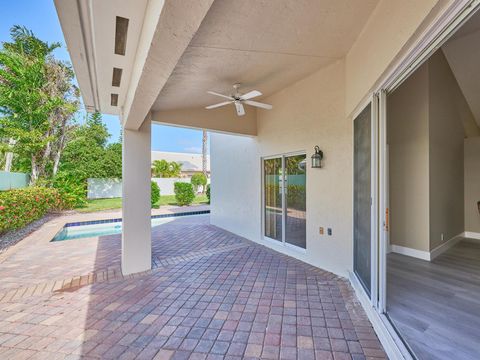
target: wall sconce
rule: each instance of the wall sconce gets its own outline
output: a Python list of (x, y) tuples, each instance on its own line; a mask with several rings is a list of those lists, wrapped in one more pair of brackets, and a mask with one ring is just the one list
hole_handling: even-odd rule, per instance
[(316, 145), (314, 149), (315, 151), (315, 153), (311, 156), (312, 164), (312, 168), (321, 168), (321, 162), (323, 158), (323, 153), (320, 149), (318, 145)]

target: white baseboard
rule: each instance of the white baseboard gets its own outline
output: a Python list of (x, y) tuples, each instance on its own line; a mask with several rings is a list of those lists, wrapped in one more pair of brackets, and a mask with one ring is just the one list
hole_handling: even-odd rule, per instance
[(391, 245), (390, 247), (392, 252), (421, 259), (423, 260), (430, 261), (434, 259), (446, 251), (451, 248), (464, 238), (472, 239), (476, 240), (480, 240), (480, 233), (472, 232), (462, 232), (436, 247), (436, 248), (429, 252), (410, 248), (397, 245)]
[(470, 239), (480, 240), (480, 233), (476, 232), (473, 232), (467, 231), (463, 233), (463, 235), (464, 237)]
[(391, 245), (391, 250), (392, 252), (400, 254), (417, 258), (428, 261), (430, 261), (430, 253), (427, 251), (423, 251), (415, 249), (397, 245)]
[(466, 236), (464, 232), (461, 233), (448, 240), (442, 244), (441, 244), (434, 249), (430, 252), (430, 260), (434, 259), (455, 245)]

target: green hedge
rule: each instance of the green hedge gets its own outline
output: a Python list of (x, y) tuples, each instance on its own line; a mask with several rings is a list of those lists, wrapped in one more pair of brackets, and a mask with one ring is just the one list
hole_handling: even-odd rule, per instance
[[(304, 185), (292, 185), (287, 185), (287, 191), (286, 198), (288, 207), (291, 208), (302, 211), (306, 211), (306, 190)], [(281, 194), (280, 189), (278, 184), (267, 184), (265, 190), (268, 197), (275, 196), (275, 203), (280, 206), (281, 202)]]
[(160, 200), (160, 189), (157, 183), (153, 181), (151, 181), (151, 206), (154, 207), (156, 203)]
[(206, 195), (208, 199), (208, 203), (209, 205), (211, 201), (210, 198), (210, 190), (211, 192), (210, 188), (210, 184), (208, 184), (207, 187), (206, 191)]
[(180, 182), (176, 182), (175, 181), (174, 186), (175, 197), (178, 205), (182, 206), (186, 205), (190, 205), (193, 201), (195, 197), (195, 193), (192, 184), (188, 183)]
[(51, 210), (57, 209), (62, 207), (62, 200), (58, 191), (52, 188), (38, 187), (30, 187), (28, 188), (18, 189), (0, 192), (0, 233), (20, 228), (35, 220), (39, 219)]

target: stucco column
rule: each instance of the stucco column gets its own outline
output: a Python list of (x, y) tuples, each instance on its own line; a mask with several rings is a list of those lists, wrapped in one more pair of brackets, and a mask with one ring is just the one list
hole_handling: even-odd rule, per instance
[(123, 163), (122, 167), (123, 181), (122, 191), (123, 199), (122, 260), (122, 274), (126, 275), (151, 269), (151, 206), (150, 202), (151, 184), (151, 121), (148, 117), (137, 131), (123, 128)]

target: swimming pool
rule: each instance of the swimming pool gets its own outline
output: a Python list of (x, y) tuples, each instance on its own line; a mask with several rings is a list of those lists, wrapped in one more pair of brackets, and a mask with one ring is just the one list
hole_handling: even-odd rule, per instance
[[(122, 231), (122, 219), (110, 219), (106, 220), (100, 220), (83, 222), (67, 223), (55, 236), (51, 241), (60, 241), (103, 236), (108, 235), (120, 234)], [(173, 214), (165, 214), (152, 216), (151, 223), (152, 227), (164, 224), (174, 220), (179, 217), (205, 215), (210, 213), (209, 209), (204, 211), (188, 212)]]

